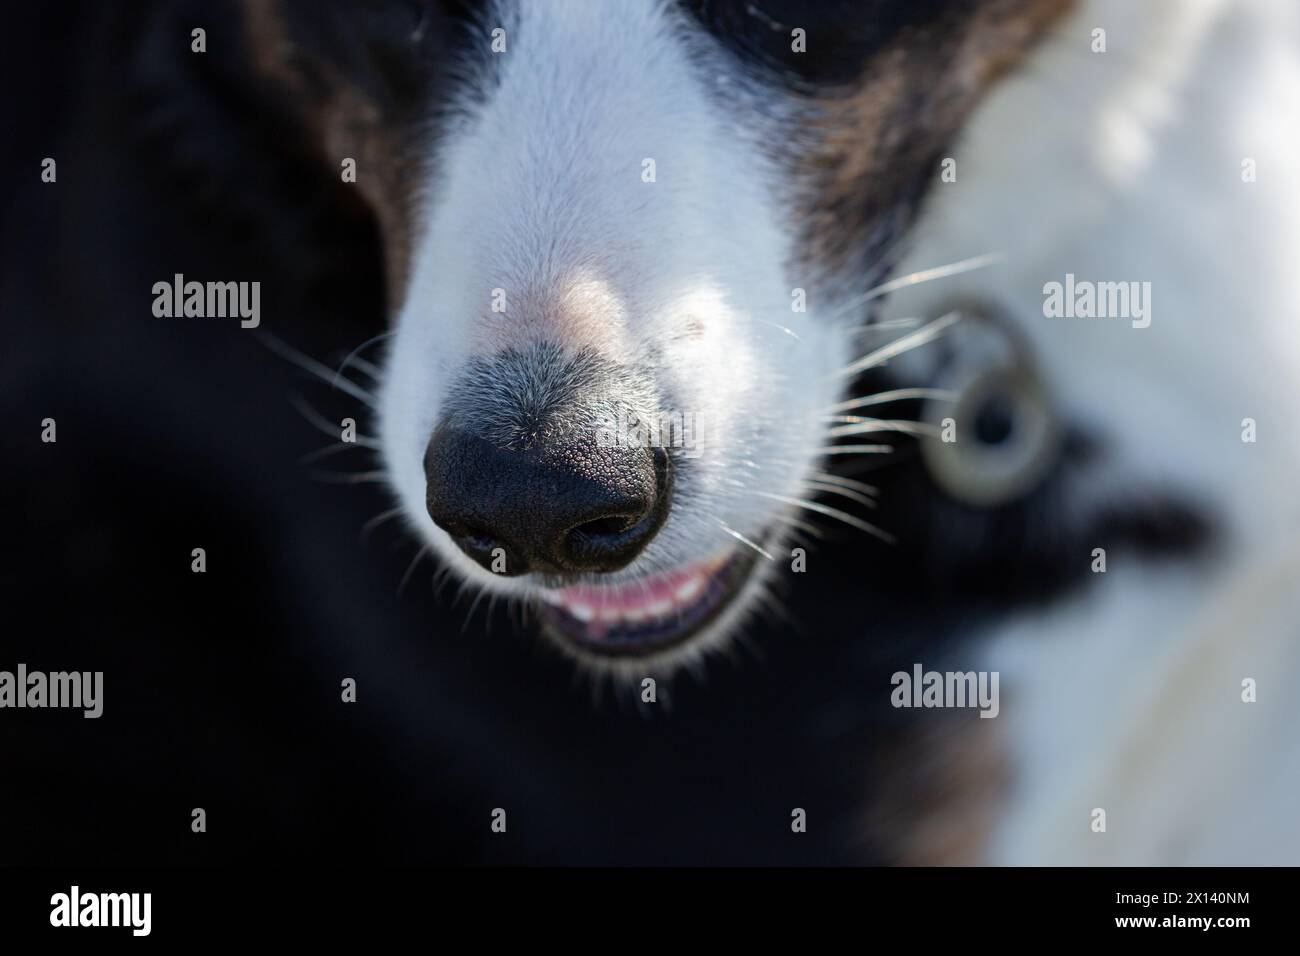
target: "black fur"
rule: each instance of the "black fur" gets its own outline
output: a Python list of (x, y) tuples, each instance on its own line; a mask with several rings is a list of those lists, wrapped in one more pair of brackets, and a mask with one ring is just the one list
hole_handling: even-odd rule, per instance
[[(788, 80), (795, 89), (816, 89), (850, 84), (859, 77), (864, 62), (905, 31), (930, 30), (943, 23), (944, 15), (971, 5), (965, 0), (771, 0), (682, 0), (682, 5), (728, 49), (756, 67)], [(803, 29), (806, 48), (800, 53), (792, 50), (792, 30)]]

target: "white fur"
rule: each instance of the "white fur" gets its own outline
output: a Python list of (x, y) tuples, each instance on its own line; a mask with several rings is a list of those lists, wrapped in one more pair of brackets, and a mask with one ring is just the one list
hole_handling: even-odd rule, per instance
[[(1108, 445), (1104, 462), (1074, 483), (1072, 507), (1078, 514), (1154, 483), (1192, 495), (1227, 532), (1219, 558), (1207, 566), (1150, 566), (1120, 552), (1077, 598), (1041, 613), (1020, 615), (986, 636), (984, 666), (1004, 672), (1002, 721), (1016, 777), (989, 859), (1015, 863), (1300, 863), (1300, 825), (1292, 808), (1300, 779), (1299, 710), (1293, 688), (1300, 675), (1300, 494), (1300, 432), (1293, 419), (1300, 387), (1300, 332), (1293, 281), (1300, 256), (1300, 195), (1293, 176), (1300, 149), (1300, 32), (1295, 4), (1265, 0), (1091, 0), (977, 114), (957, 151), (958, 183), (938, 185), (909, 269), (996, 249), (1006, 264), (908, 295), (890, 305), (899, 315), (939, 308), (946, 296), (972, 293), (1008, 309), (1030, 338), (1044, 379), (1069, 416), (1094, 427)], [(1069, 272), (1081, 278), (1152, 281), (1152, 325), (1138, 330), (1125, 320), (1044, 318), (1042, 285)], [(1109, 53), (1089, 52), (1092, 28), (1107, 29)], [(1259, 703), (1241, 703), (1241, 679), (1259, 681)], [(1241, 419), (1258, 420), (1258, 443), (1241, 442)], [(1091, 810), (1107, 809), (1107, 833), (1090, 831)], [(1241, 160), (1257, 160), (1258, 182), (1242, 183)], [(1081, 575), (1089, 575), (1091, 545), (1078, 559)]]

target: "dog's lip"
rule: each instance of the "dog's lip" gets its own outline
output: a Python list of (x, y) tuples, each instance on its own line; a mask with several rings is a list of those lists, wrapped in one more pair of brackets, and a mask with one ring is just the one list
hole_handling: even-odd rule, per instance
[(754, 564), (747, 551), (728, 549), (704, 559), (661, 572), (608, 585), (582, 584), (541, 591), (543, 621), (550, 631), (592, 653), (614, 655), (635, 655), (659, 651), (689, 640), (720, 613), (741, 590)]

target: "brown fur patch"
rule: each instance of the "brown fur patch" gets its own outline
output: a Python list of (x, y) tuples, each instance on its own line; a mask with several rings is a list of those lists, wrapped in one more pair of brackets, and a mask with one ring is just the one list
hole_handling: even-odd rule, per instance
[(824, 276), (845, 270), (864, 275), (879, 267), (940, 171), (937, 161), (983, 93), (1000, 77), (1017, 65), (1049, 28), (1074, 6), (1076, 0), (985, 0), (960, 6), (926, 26), (907, 29), (867, 63), (853, 88), (816, 99), (803, 155), (795, 161), (804, 182), (801, 265)]
[(299, 124), (299, 129), (285, 132), (305, 135), (312, 150), (341, 178), (344, 158), (356, 160), (356, 187), (377, 219), (384, 247), (385, 275), (390, 315), (400, 306), (409, 270), (412, 247), (412, 204), (419, 164), (410, 161), (419, 117), (406, 115), (400, 107), (354, 82), (344, 67), (322, 53), (299, 44), (288, 27), (281, 0), (243, 0), (245, 34), (253, 69), (270, 83), (288, 114)]
[(888, 780), (871, 788), (883, 794), (868, 810), (866, 836), (871, 845), (882, 847), (889, 862), (905, 865), (977, 865), (987, 863), (988, 842), (1012, 776), (996, 719), (979, 719), (972, 712), (970, 721), (941, 720), (910, 736), (879, 764), (889, 769)]

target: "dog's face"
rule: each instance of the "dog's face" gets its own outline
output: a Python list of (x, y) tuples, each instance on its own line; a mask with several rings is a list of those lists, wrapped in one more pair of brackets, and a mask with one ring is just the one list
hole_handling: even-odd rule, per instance
[[(887, 371), (891, 386), (943, 390), (920, 411), (925, 420), (955, 419), (958, 441), (925, 443), (916, 459), (881, 469), (881, 519), (900, 522), (895, 560), (910, 622), (942, 619), (961, 669), (986, 668), (1002, 675), (1001, 719), (961, 727), (923, 785), (909, 793), (915, 803), (946, 791), (953, 800), (910, 836), (912, 859), (953, 862), (962, 840), (984, 841), (973, 858), (1017, 863), (1278, 862), (1294, 860), (1293, 830), (1272, 803), (1277, 793), (1294, 791), (1295, 763), (1278, 734), (1296, 721), (1290, 694), (1256, 702), (1250, 687), (1295, 672), (1296, 474), (1300, 467), (1300, 439), (1287, 425), (1263, 437), (1264, 422), (1293, 404), (1300, 338), (1288, 320), (1291, 282), (1282, 280), (1300, 240), (1293, 182), (1255, 182), (1253, 169), (1286, 163), (1298, 145), (1295, 125), (1276, 122), (1295, 95), (1295, 10), (1285, 4), (1092, 1), (1036, 49), (1020, 74), (999, 85), (966, 127), (957, 150), (958, 180), (933, 190), (901, 274), (986, 250), (1002, 254), (998, 266), (902, 291), (882, 308), (881, 319), (942, 314), (955, 306), (967, 317), (934, 345), (900, 356)], [(1097, 808), (1111, 816), (1110, 837), (1085, 823)], [(901, 833), (912, 810), (895, 808), (888, 829)], [(1066, 283), (1075, 286), (1069, 310), (1055, 307)], [(1120, 298), (1087, 303), (1107, 283)], [(1091, 51), (1099, 27), (1107, 33), (1106, 53)]]
[[(284, 69), (265, 35), (302, 34), (294, 18), (312, 19), (316, 50), (352, 49), (355, 60), (408, 64), (399, 110), (388, 91), (351, 83), (339, 69), (317, 69), (322, 137), (338, 155), (369, 154), (358, 170), (383, 223), (396, 324), (381, 385), (381, 440), (387, 471), (411, 524), (466, 586), (533, 604), (560, 645), (591, 664), (614, 669), (687, 660), (727, 637), (762, 597), (766, 576), (788, 566), (791, 511), (828, 481), (817, 473), (869, 307), (863, 300), (888, 273), (920, 199), (940, 177), (943, 152), (990, 84), (1024, 55), (1067, 5), (1057, 0), (1001, 0), (976, 5), (950, 0), (750, 4), (741, 0), (415, 4), (326, 19), (292, 5), (259, 7), (259, 43), (271, 70)], [(313, 55), (300, 44), (294, 71)]]

